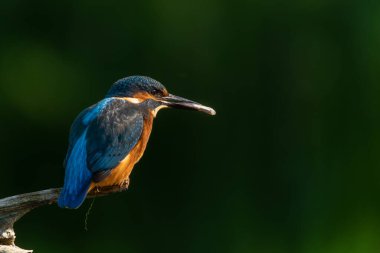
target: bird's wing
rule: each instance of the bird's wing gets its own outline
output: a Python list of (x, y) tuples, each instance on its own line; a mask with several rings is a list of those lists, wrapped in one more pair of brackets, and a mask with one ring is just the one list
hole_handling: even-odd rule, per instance
[(92, 121), (88, 127), (86, 138), (87, 142), (86, 148), (87, 152), (87, 164), (89, 169), (93, 174), (93, 180), (96, 182), (103, 180), (110, 172), (114, 168), (123, 160), (137, 143), (141, 136), (144, 122), (142, 114), (134, 108), (122, 106), (127, 102), (119, 99), (114, 99), (113, 101), (107, 104), (105, 109)]
[(86, 147), (87, 143), (86, 139), (88, 127), (97, 117), (111, 101), (110, 99), (105, 99), (81, 112), (75, 120), (71, 128), (69, 139), (69, 147), (66, 158), (64, 162), (65, 172), (65, 176), (64, 185), (58, 200), (59, 207), (78, 208), (84, 200), (91, 183), (92, 175), (91, 171), (88, 169), (86, 156), (87, 154)]
[(68, 160), (75, 144), (80, 137), (84, 132), (86, 128), (87, 125), (83, 123), (83, 118), (90, 112), (91, 112), (94, 107), (94, 105), (92, 106), (87, 108), (80, 113), (74, 121), (72, 125), (70, 130), (69, 141), (69, 145), (66, 157), (63, 164), (65, 169), (66, 168)]
[(113, 100), (108, 98), (103, 100), (98, 103), (91, 106), (82, 111), (76, 118), (71, 126), (69, 138), (69, 145), (66, 157), (63, 164), (65, 168), (66, 168), (68, 160), (72, 152), (73, 148), (77, 141), (82, 135), (91, 122), (103, 111), (107, 104), (111, 102)]

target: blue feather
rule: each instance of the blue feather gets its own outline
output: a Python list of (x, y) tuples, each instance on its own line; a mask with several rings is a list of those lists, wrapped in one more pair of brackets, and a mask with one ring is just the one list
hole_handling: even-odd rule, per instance
[(143, 114), (135, 107), (120, 99), (116, 99), (107, 106), (107, 110), (103, 110), (93, 122), (88, 126), (87, 135), (87, 163), (91, 172), (95, 173), (115, 168), (129, 153), (138, 142), (142, 133), (144, 125), (144, 121)]
[(102, 100), (96, 104), (89, 107), (84, 110), (80, 113), (72, 124), (69, 139), (69, 147), (66, 158), (65, 157), (64, 163), (64, 167), (68, 166), (67, 165), (67, 162), (74, 146), (74, 145), (83, 133), (87, 128), (90, 123), (99, 116), (99, 115), (112, 100), (112, 98), (107, 98)]
[(87, 125), (93, 120), (106, 108), (107, 104), (114, 100), (113, 98), (105, 98), (95, 105), (95, 107), (84, 115), (83, 120), (83, 124), (86, 125)]
[(70, 208), (78, 208), (83, 202), (87, 194), (91, 181), (92, 174), (87, 166), (86, 137), (87, 129), (76, 142), (71, 152), (67, 161), (64, 186), (60, 194), (58, 201), (58, 205), (63, 208), (63, 207)]

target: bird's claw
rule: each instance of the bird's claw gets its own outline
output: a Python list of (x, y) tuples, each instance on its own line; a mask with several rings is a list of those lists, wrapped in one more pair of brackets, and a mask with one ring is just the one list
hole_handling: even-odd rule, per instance
[(130, 180), (129, 179), (129, 178), (121, 182), (120, 187), (124, 189), (128, 189)]

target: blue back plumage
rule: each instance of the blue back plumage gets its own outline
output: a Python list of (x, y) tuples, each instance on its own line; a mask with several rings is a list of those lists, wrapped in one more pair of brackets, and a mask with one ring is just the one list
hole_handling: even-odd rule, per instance
[(66, 158), (64, 162), (64, 167), (66, 168), (65, 175), (64, 186), (58, 200), (58, 204), (60, 207), (73, 208), (79, 207), (83, 202), (85, 198), (91, 182), (92, 174), (87, 165), (87, 127), (102, 111), (108, 103), (113, 99), (107, 98), (81, 112), (74, 122), (71, 128), (69, 140), (69, 147)]
[(64, 164), (66, 169), (64, 186), (58, 200), (59, 207), (75, 208), (79, 207), (83, 202), (86, 197), (91, 181), (98, 182), (107, 177), (111, 170), (117, 166), (128, 154), (137, 143), (141, 135), (143, 128), (143, 116), (136, 106), (124, 100), (115, 98), (106, 98), (95, 105), (88, 108), (81, 113), (74, 122), (71, 128), (69, 140), (69, 149)]

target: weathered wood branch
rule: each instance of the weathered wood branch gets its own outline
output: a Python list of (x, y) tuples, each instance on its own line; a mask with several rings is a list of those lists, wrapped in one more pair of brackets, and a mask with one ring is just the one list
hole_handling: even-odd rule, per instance
[[(38, 207), (50, 204), (56, 203), (61, 189), (59, 187), (50, 189), (13, 196), (1, 199), (0, 200), (0, 253), (20, 253), (33, 252), (30, 250), (23, 250), (14, 245), (16, 236), (13, 227), (14, 223), (30, 211)], [(108, 186), (106, 187), (96, 188), (88, 194), (87, 198), (103, 196), (113, 193), (125, 191), (129, 184), (125, 185)]]

